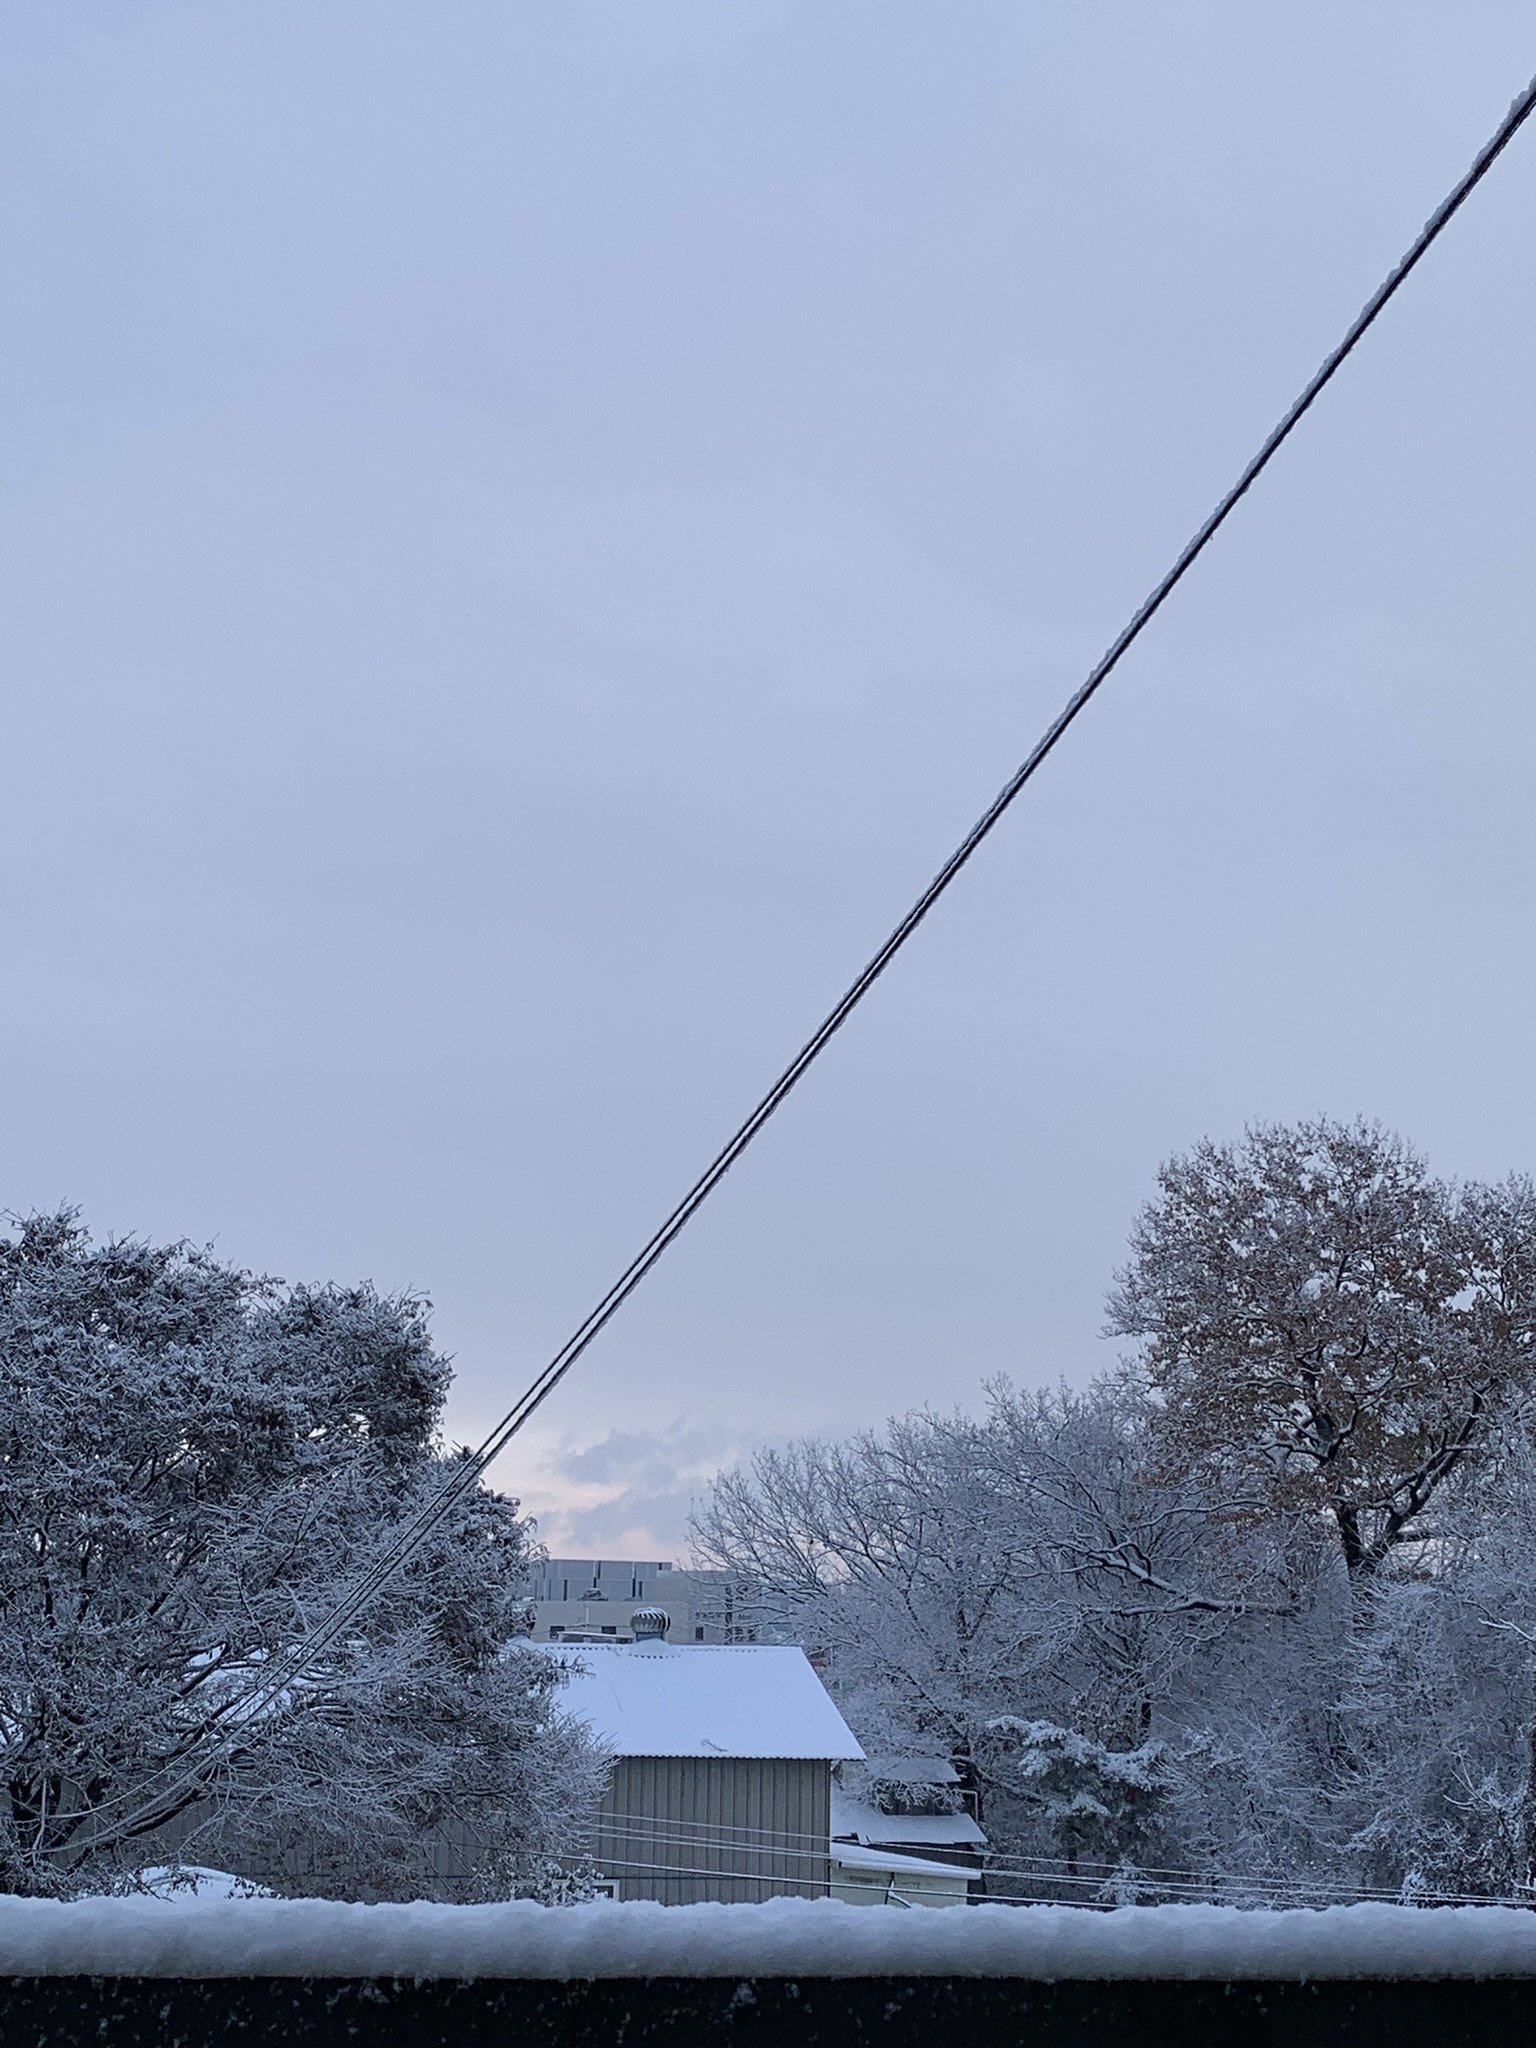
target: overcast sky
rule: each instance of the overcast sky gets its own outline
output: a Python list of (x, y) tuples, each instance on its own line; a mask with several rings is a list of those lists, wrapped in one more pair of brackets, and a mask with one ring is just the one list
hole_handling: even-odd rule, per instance
[[(653, 1227), (924, 882), (1232, 476), (1536, 68), (1530, 7), (1511, 0), (1053, 0), (560, 0), (8, 0), (4, 59), (5, 1205), (80, 1204), (93, 1230), (194, 1238), (265, 1272), (425, 1289), (459, 1374), (450, 1425), (470, 1439), (499, 1414)], [(916, 1403), (976, 1404), (985, 1378), (1080, 1379), (1106, 1363), (1101, 1298), (1162, 1156), (1255, 1119), (1365, 1112), (1405, 1131), (1450, 1175), (1536, 1167), (1531, 923), (1535, 132), (1526, 132), (1047, 772), (766, 1137), (498, 1469), (560, 1550), (677, 1555), (689, 1489), (750, 1441), (855, 1427)]]

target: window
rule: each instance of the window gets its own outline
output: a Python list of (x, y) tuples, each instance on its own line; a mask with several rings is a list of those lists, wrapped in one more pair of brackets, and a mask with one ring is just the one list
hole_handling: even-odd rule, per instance
[(605, 1635), (617, 1635), (617, 1624), (611, 1625), (606, 1624), (601, 1626), (601, 1633)]
[(697, 1643), (702, 1643), (704, 1639), (704, 1632), (702, 1628), (696, 1628), (693, 1633), (693, 1640)]

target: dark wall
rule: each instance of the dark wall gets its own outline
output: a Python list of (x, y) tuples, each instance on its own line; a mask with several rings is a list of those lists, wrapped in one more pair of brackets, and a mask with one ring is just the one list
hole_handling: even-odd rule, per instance
[(1284, 2048), (1494, 2048), (1536, 2042), (1536, 1981), (1293, 1984), (1128, 1982), (1051, 1984), (987, 1979), (666, 1980), (413, 1982), (256, 1979), (214, 1981), (42, 1978), (0, 1981), (0, 2042), (27, 2048), (198, 2048), (225, 2042), (256, 2048), (470, 2048), (479, 2043), (526, 2048), (687, 2048), (877, 2048)]

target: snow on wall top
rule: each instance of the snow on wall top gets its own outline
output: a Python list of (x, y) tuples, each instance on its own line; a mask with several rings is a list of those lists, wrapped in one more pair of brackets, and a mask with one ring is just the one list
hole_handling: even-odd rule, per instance
[(549, 1652), (567, 1668), (568, 1680), (559, 1702), (564, 1710), (587, 1723), (617, 1756), (858, 1760), (864, 1754), (801, 1650), (775, 1646), (674, 1646), (657, 1641), (627, 1645), (551, 1646)]
[(832, 1863), (842, 1868), (898, 1875), (916, 1875), (945, 1878), (961, 1883), (966, 1882), (971, 1874), (966, 1868), (952, 1863), (936, 1862), (894, 1850), (855, 1845), (849, 1842), (832, 1841), (831, 1850)]
[(1079, 1908), (988, 1905), (932, 1912), (787, 1898), (761, 1904), (666, 1907), (650, 1902), (549, 1907), (526, 1901), (486, 1906), (358, 1905), (306, 1900), (109, 1898), (72, 1902), (0, 1897), (0, 1976), (82, 1975), (205, 1978), (236, 1976), (527, 1978), (970, 1976), (1036, 1979), (1177, 1979), (1293, 1981), (1330, 1978), (1536, 1976), (1536, 1913), (1501, 1907), (1410, 1908), (1376, 1904), (1279, 1912), (1196, 1906), (1133, 1907), (1101, 1912)]

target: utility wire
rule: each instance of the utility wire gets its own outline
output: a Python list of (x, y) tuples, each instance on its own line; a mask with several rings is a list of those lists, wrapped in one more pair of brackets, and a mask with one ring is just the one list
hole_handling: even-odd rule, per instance
[(653, 1268), (818, 1058), (944, 895), (1153, 619), (1536, 108), (1536, 81), (1533, 77), (1487, 142), (1240, 474), (975, 824), (776, 1081), (653, 1235), (481, 1444), (459, 1460), (447, 1481), (396, 1533), (314, 1629), (289, 1652), (273, 1660), (257, 1687), (229, 1707), (217, 1751), (224, 1754), (240, 1739), (236, 1723), (247, 1725), (331, 1648), (534, 1414)]
[[(603, 1811), (594, 1824), (602, 1875), (713, 1876), (758, 1881), (772, 1874), (763, 1867), (767, 1859), (815, 1867), (842, 1861), (842, 1850), (873, 1859), (864, 1868), (876, 1869), (883, 1850), (902, 1863), (923, 1862), (949, 1875), (984, 1884), (988, 1903), (1021, 1897), (995, 1889), (1005, 1879), (1055, 1887), (1040, 1902), (1106, 1904), (1105, 1894), (1121, 1882), (1166, 1902), (1220, 1903), (1217, 1893), (1275, 1910), (1327, 1904), (1406, 1903), (1403, 1888), (1361, 1887), (1305, 1878), (1271, 1879), (1216, 1869), (1184, 1870), (1092, 1860), (1075, 1864), (1059, 1858), (990, 1855), (975, 1863), (957, 1862), (942, 1846), (871, 1844), (790, 1830), (714, 1825), (668, 1816)], [(1498, 1905), (1531, 1907), (1531, 1893), (1474, 1893), (1426, 1887), (1410, 1894), (1418, 1905)], [(272, 1878), (294, 1882), (311, 1873), (289, 1867), (240, 1872), (251, 1881)], [(473, 1865), (450, 1868), (423, 1865), (421, 1874), (442, 1879), (467, 1879), (477, 1874)], [(1063, 1889), (1089, 1895), (1083, 1900), (1063, 1899)], [(602, 1849), (608, 1843), (627, 1844), (612, 1855)], [(797, 1879), (790, 1880), (815, 1884), (813, 1875)], [(688, 1855), (710, 1861), (684, 1862)]]
[[(681, 1817), (601, 1810), (593, 1826), (598, 1839), (648, 1844), (656, 1851), (681, 1848), (722, 1857), (768, 1855), (804, 1862), (837, 1857), (842, 1847), (877, 1856), (885, 1849), (906, 1859), (946, 1864), (952, 1873), (990, 1881), (998, 1877), (1029, 1878), (1079, 1890), (1101, 1891), (1124, 1875), (1163, 1895), (1209, 1900), (1214, 1886), (1275, 1900), (1402, 1902), (1402, 1889), (1358, 1887), (1324, 1880), (1267, 1878), (1214, 1868), (1198, 1869), (1136, 1864), (1128, 1874), (1124, 1864), (1100, 1860), (998, 1855), (988, 1851), (975, 1865), (955, 1861), (957, 1847), (886, 1842), (871, 1844), (802, 1831), (693, 1821)], [(1415, 1897), (1436, 1904), (1498, 1903), (1531, 1905), (1530, 1895), (1472, 1893), (1427, 1887)]]
[[(1212, 1896), (1216, 1877), (1200, 1885), (1180, 1888), (1145, 1882), (1147, 1872), (1117, 1869), (1100, 1878), (1067, 1880), (1048, 1868), (988, 1865), (985, 1870), (950, 1864), (944, 1874), (986, 1884), (975, 1903), (1056, 1905), (1078, 1910), (1109, 1910), (1117, 1901), (1105, 1895), (1116, 1877), (1152, 1898), (1139, 1903), (1232, 1903)], [(1277, 1889), (1277, 1896), (1259, 1892), (1245, 1880), (1231, 1880), (1243, 1903), (1250, 1905), (1255, 1895), (1263, 1896), (1260, 1910), (1275, 1911), (1344, 1904), (1505, 1906), (1530, 1910), (1530, 1894), (1473, 1894), (1425, 1890), (1405, 1899), (1401, 1891), (1348, 1889), (1296, 1881)], [(726, 1865), (712, 1845), (704, 1843), (694, 1853), (715, 1858), (705, 1863), (674, 1862), (636, 1854), (605, 1858), (602, 1878), (667, 1880), (694, 1877), (745, 1883), (774, 1882), (776, 1873)], [(298, 1883), (313, 1873), (287, 1868), (239, 1872), (248, 1882)], [(474, 1866), (422, 1869), (421, 1876), (444, 1881), (463, 1881), (481, 1874)], [(823, 1895), (833, 1882), (816, 1874), (786, 1874), (786, 1881), (802, 1886), (807, 1894)], [(815, 1852), (791, 1852), (802, 1860), (825, 1866), (839, 1861), (836, 1842)], [(998, 1877), (1056, 1887), (1028, 1892), (1000, 1891), (993, 1886)], [(1093, 1898), (1063, 1899), (1060, 1888), (1065, 1883), (1099, 1887)], [(892, 1871), (897, 1892), (918, 1873)], [(660, 1843), (657, 1847), (679, 1846), (686, 1852), (692, 1845)], [(862, 1866), (872, 1874), (880, 1867), (877, 1862)], [(653, 1838), (637, 1834), (634, 1839), (645, 1845)], [(331, 1865), (327, 1874), (346, 1875)]]
[[(1280, 1904), (1304, 1899), (1309, 1903), (1403, 1902), (1402, 1889), (1358, 1887), (1325, 1880), (1268, 1878), (1212, 1868), (1201, 1870), (1136, 1864), (1128, 1873), (1122, 1862), (985, 1854), (975, 1865), (956, 1862), (957, 1849), (934, 1845), (868, 1844), (800, 1832), (693, 1822), (676, 1817), (602, 1811), (594, 1824), (598, 1839), (650, 1844), (657, 1852), (673, 1847), (722, 1857), (768, 1855), (801, 1862), (837, 1857), (841, 1847), (876, 1855), (885, 1849), (907, 1859), (944, 1864), (955, 1874), (989, 1881), (999, 1877), (1030, 1879), (1098, 1894), (1124, 1876), (1163, 1896), (1209, 1901), (1215, 1887)], [(1531, 1904), (1531, 1895), (1472, 1893), (1427, 1887), (1413, 1896), (1433, 1904)]]

